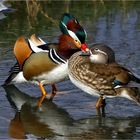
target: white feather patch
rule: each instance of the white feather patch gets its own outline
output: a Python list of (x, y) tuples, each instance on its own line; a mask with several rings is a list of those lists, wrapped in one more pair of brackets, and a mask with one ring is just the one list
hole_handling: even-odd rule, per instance
[(46, 73), (44, 73), (41, 75), (34, 77), (33, 79), (40, 81), (41, 81), (42, 84), (51, 84), (62, 81), (63, 80), (66, 78), (67, 78), (68, 74), (68, 61), (67, 63), (58, 65), (58, 67), (57, 67), (51, 71)]
[(46, 44), (45, 40), (44, 42), (39, 36), (38, 38), (42, 43), (42, 45)]
[(96, 96), (100, 96), (101, 95), (100, 92), (90, 87), (85, 84), (84, 84), (81, 82), (75, 79), (69, 74), (69, 77), (72, 83), (79, 88), (85, 92), (91, 95)]
[(120, 95), (122, 97), (124, 97), (130, 100), (133, 100), (128, 94), (126, 90), (123, 90)]
[(24, 78), (23, 73), (24, 72), (19, 72), (16, 76), (12, 81), (14, 83), (21, 83), (26, 82), (28, 81)]
[[(70, 30), (68, 30), (66, 25), (62, 22), (63, 26), (65, 26), (66, 29), (69, 34), (74, 40), (79, 40), (77, 41), (81, 42), (78, 38), (75, 33)], [(85, 33), (86, 33), (86, 32), (85, 31)]]
[(37, 47), (29, 38), (28, 40), (30, 47), (35, 53), (40, 52), (48, 52), (48, 50), (42, 50), (42, 49)]
[(80, 41), (74, 32), (73, 32), (69, 30), (68, 31), (69, 35), (75, 40), (78, 40), (80, 43)]

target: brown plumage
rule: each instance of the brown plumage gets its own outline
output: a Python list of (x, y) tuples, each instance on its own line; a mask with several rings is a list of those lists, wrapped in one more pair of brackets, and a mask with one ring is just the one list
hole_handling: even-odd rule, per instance
[[(85, 55), (82, 55), (81, 52), (78, 52), (72, 55), (72, 56), (69, 60), (68, 66), (69, 70), (69, 76), (72, 82), (78, 87), (88, 93), (92, 95), (98, 96), (109, 97), (114, 97), (118, 96), (125, 97), (131, 100), (133, 100), (137, 103), (140, 104), (140, 90), (134, 87), (132, 88), (127, 86), (131, 81), (135, 82), (140, 83), (140, 79), (138, 78), (134, 75), (127, 69), (115, 62), (115, 58), (113, 55), (115, 54), (109, 55), (113, 57), (105, 57), (109, 54), (108, 53), (102, 50), (101, 50), (97, 47), (99, 50), (95, 49), (96, 47), (94, 46), (95, 48), (92, 48), (89, 56)], [(94, 56), (100, 54), (100, 53), (105, 54), (101, 56), (103, 57), (104, 55), (104, 59), (109, 58), (113, 58), (114, 60), (112, 61), (104, 61), (98, 60), (101, 57), (99, 57), (94, 60)], [(97, 64), (96, 61), (96, 59), (97, 60)], [(92, 62), (91, 60), (92, 57)]]

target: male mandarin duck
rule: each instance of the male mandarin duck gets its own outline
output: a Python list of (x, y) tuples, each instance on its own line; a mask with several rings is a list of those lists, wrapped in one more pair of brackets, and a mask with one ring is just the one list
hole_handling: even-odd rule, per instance
[[(80, 31), (80, 32), (84, 31), (83, 32), (77, 36), (74, 32), (67, 29), (67, 25), (65, 25), (65, 29), (69, 31), (65, 34), (62, 34), (59, 38), (59, 42), (57, 43), (50, 43), (46, 44), (41, 38), (38, 38), (34, 35), (29, 39), (27, 43), (23, 36), (19, 37), (16, 42), (14, 48), (14, 54), (17, 60), (17, 63), (12, 67), (10, 76), (8, 78), (5, 82), (5, 85), (8, 84), (14, 83), (29, 82), (38, 84), (42, 92), (42, 95), (38, 103), (39, 107), (42, 103), (47, 94), (43, 86), (44, 85), (51, 84), (52, 86), (52, 93), (50, 97), (51, 101), (56, 94), (56, 90), (55, 83), (59, 82), (65, 79), (68, 75), (68, 68), (67, 61), (73, 53), (77, 52), (77, 51), (81, 50), (85, 52), (89, 50), (86, 44), (85, 45), (86, 34), (84, 30)], [(77, 21), (78, 27), (80, 26), (80, 30), (82, 27)], [(61, 23), (65, 24), (61, 21), (60, 25)], [(35, 45), (40, 45), (38, 46)]]
[(71, 82), (81, 89), (89, 94), (96, 96), (100, 97), (99, 98), (96, 104), (96, 109), (100, 109), (100, 107), (105, 107), (106, 103), (105, 102), (105, 97), (116, 97), (118, 96), (127, 98), (134, 101), (138, 104), (140, 104), (140, 90), (136, 87), (131, 87), (129, 86), (130, 82), (133, 82), (140, 83), (140, 79), (127, 69), (115, 62), (115, 55), (113, 50), (107, 46), (102, 44), (96, 44), (91, 47), (91, 48), (89, 56), (87, 54), (85, 55), (82, 54), (84, 53), (78, 52), (72, 55), (68, 62), (69, 76)]

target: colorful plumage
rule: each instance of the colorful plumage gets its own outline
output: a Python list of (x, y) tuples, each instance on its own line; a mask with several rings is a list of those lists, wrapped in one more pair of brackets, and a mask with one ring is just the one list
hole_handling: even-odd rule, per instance
[(63, 15), (60, 22), (60, 29), (63, 34), (67, 34), (80, 41), (83, 45), (83, 47), (86, 46), (85, 41), (87, 36), (86, 32), (75, 17), (72, 15), (68, 13), (67, 13), (63, 14)]
[[(87, 45), (85, 44), (85, 40), (83, 40), (83, 44), (77, 37), (73, 31), (73, 35), (65, 34), (60, 35), (58, 43), (46, 43), (40, 38), (35, 36), (35, 35), (31, 36), (31, 38), (26, 41), (23, 36), (19, 37), (16, 42), (14, 48), (14, 54), (17, 60), (17, 62), (14, 67), (12, 67), (10, 75), (5, 82), (5, 86), (7, 84), (16, 83), (29, 82), (38, 84), (42, 92), (42, 96), (38, 102), (38, 106), (40, 106), (47, 94), (43, 86), (44, 85), (51, 84), (52, 86), (52, 93), (50, 97), (51, 101), (56, 94), (56, 90), (55, 83), (59, 82), (63, 80), (68, 77), (67, 68), (67, 61), (73, 53), (74, 53), (80, 50), (84, 51), (88, 51)], [(82, 35), (86, 36), (85, 31)], [(78, 22), (78, 26), (80, 26), (79, 24)]]

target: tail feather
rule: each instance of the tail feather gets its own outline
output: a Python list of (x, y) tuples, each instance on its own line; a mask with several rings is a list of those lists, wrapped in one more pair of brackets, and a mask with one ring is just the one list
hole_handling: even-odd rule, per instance
[(11, 68), (9, 72), (10, 74), (6, 80), (5, 79), (4, 85), (8, 85), (12, 83), (12, 81), (17, 75), (20, 71), (20, 69), (18, 63), (14, 63), (16, 64), (12, 67)]
[(11, 73), (7, 79), (5, 81), (3, 85), (7, 85), (12, 84), (12, 80), (16, 77), (18, 73)]
[(140, 78), (137, 77), (133, 75), (130, 75), (132, 80), (138, 83), (140, 83)]
[(122, 88), (117, 88), (116, 90), (117, 94), (121, 96), (122, 97), (124, 97), (130, 100), (132, 100), (138, 104), (139, 106), (140, 104), (140, 88), (136, 87), (120, 87)]

